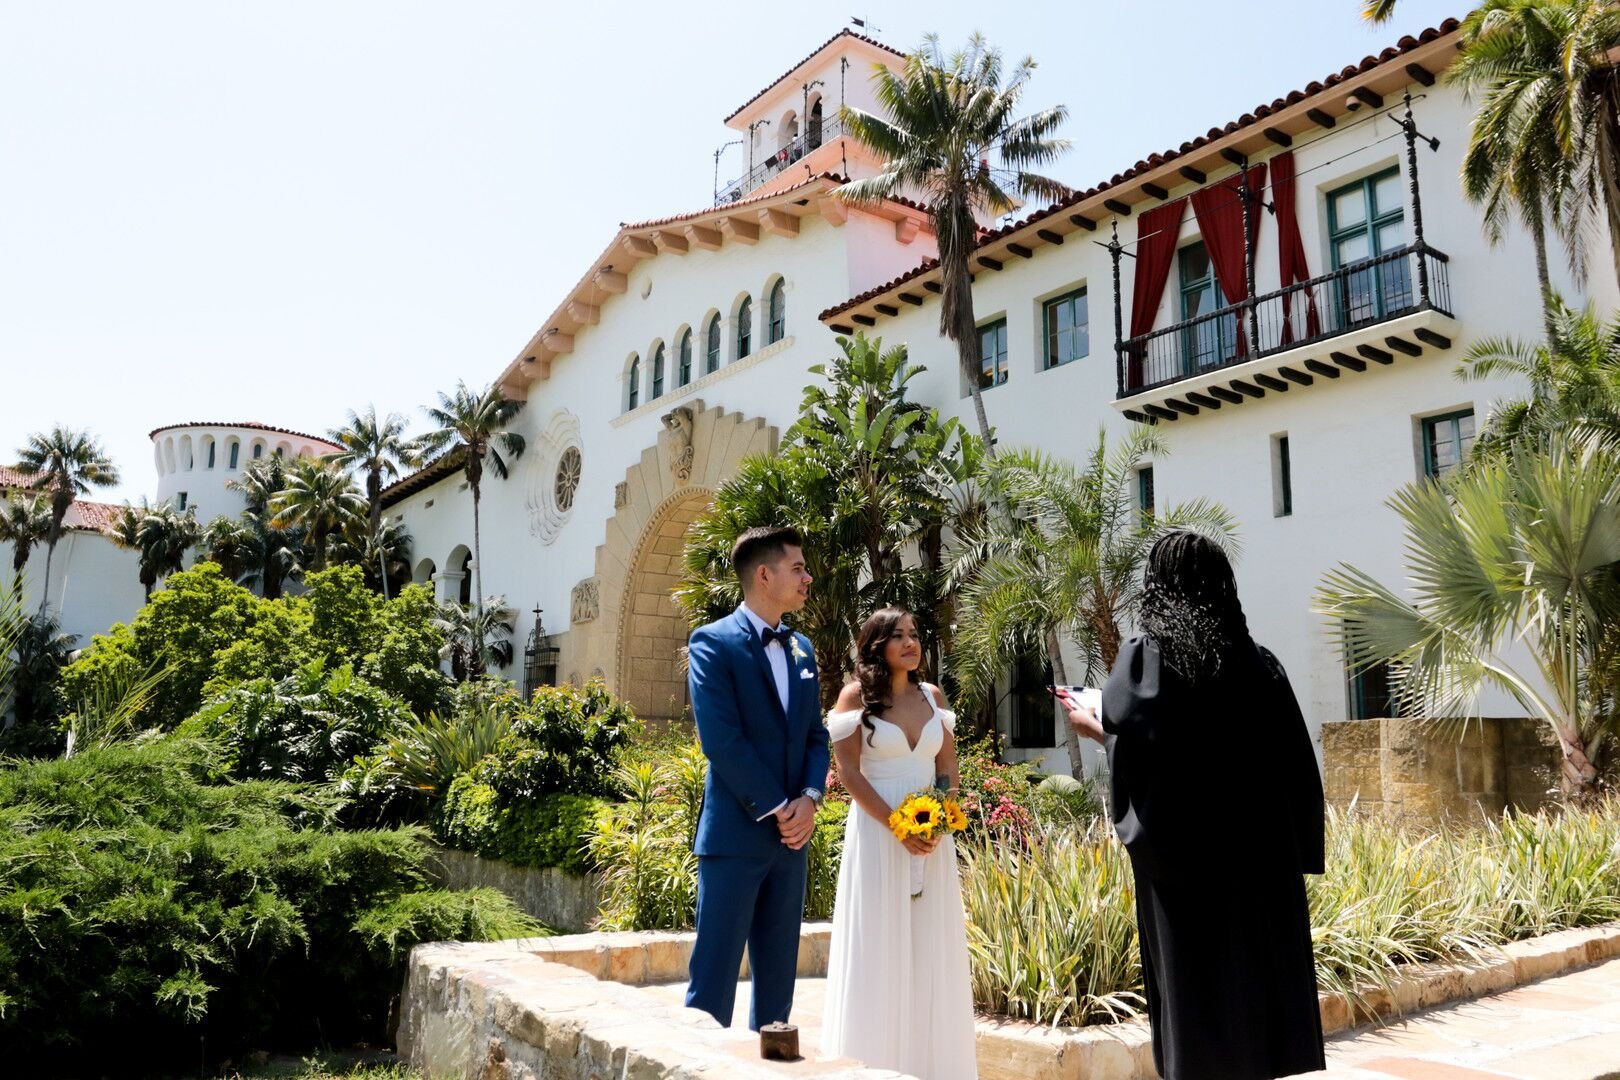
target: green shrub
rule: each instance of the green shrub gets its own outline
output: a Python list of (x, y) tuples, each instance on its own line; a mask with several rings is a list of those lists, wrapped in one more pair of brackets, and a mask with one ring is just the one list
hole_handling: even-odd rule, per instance
[(593, 868), (586, 848), (598, 821), (610, 804), (598, 797), (553, 793), (502, 807), (497, 790), (464, 774), (451, 784), (433, 825), (435, 836), (445, 845), (521, 866), (556, 867), (581, 875)]
[(356, 757), (374, 751), (385, 738), (407, 726), (411, 716), (406, 704), (358, 678), (347, 664), (329, 672), (322, 660), (314, 660), (292, 675), (276, 682), (263, 677), (226, 689), (200, 711), (185, 727), (186, 732), (216, 740), (224, 749), (230, 774), (241, 779), (276, 779), (326, 783), (338, 780)]
[(495, 938), (534, 932), (537, 926), (503, 899), (488, 893), (448, 893), (423, 888), (425, 852), (417, 830), (330, 832), (295, 828), (292, 819), (323, 821), (331, 811), (329, 796), (285, 782), (210, 783), (223, 764), (207, 744), (177, 736), (147, 737), (132, 743), (89, 749), (71, 759), (24, 763), (0, 772), (0, 1047), (8, 1068), (32, 1076), (46, 1061), (52, 1074), (146, 1071), (197, 1065), (200, 1046), (217, 1060), (246, 1046), (384, 1039), (389, 1002), (399, 986), (399, 956), (412, 942), (449, 936)]
[(1035, 787), (1030, 797), (1030, 808), (1035, 818), (1041, 825), (1049, 827), (1086, 827), (1096, 821), (1104, 811), (1101, 785), (1097, 782), (1077, 780), (1070, 775), (1058, 773), (1044, 777)]
[(805, 919), (830, 919), (833, 911), (848, 814), (861, 812), (849, 802), (829, 799), (817, 810), (815, 829), (809, 846), (805, 906)]
[(493, 786), (506, 806), (553, 792), (603, 796), (614, 794), (612, 779), (619, 757), (637, 722), (630, 707), (612, 696), (600, 680), (592, 680), (583, 690), (569, 686), (541, 687), (513, 713), (510, 731), (472, 772), (479, 782)]
[(1032, 768), (1027, 762), (1010, 764), (999, 761), (989, 739), (959, 741), (957, 748), (961, 782), (960, 791), (961, 803), (974, 833), (987, 830), (1004, 836), (1010, 834), (1022, 837), (1034, 825), (1033, 790), (1030, 779)]

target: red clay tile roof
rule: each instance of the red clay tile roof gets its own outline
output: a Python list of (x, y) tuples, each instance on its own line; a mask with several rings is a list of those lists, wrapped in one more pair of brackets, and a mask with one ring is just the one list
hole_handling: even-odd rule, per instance
[(111, 522), (114, 516), (123, 509), (123, 505), (76, 500), (70, 507), (64, 522), (66, 528), (99, 532), (105, 529)]
[(28, 476), (19, 471), (14, 467), (0, 465), (0, 490), (9, 489), (24, 489), (36, 487), (40, 482), (41, 478), (37, 476)]
[(776, 199), (826, 180), (842, 185), (846, 179), (833, 173), (822, 173), (808, 177), (803, 181), (791, 187), (779, 189), (768, 194), (755, 195), (732, 202), (717, 204), (698, 210), (645, 221), (619, 224), (621, 231), (631, 231), (688, 222), (710, 215), (722, 216), (734, 209), (769, 200)]
[(463, 464), (461, 456), (453, 451), (447, 452), (431, 460), (420, 469), (383, 488), (380, 494), (382, 507), (391, 506), (413, 493), (431, 485), (444, 478), (460, 472)]
[(320, 443), (335, 450), (342, 449), (329, 439), (290, 429), (275, 427), (254, 421), (228, 421), (224, 422), (189, 422), (164, 425), (149, 433), (149, 439), (162, 432), (184, 428), (203, 427), (213, 427), (236, 428), (263, 431), (278, 434), (290, 435)]
[[(1416, 36), (1406, 36), (1376, 56), (1366, 56), (1360, 61), (1273, 102), (1261, 105), (1221, 128), (1212, 128), (1205, 134), (1182, 144), (1177, 148), (1150, 155), (1130, 168), (1089, 189), (1075, 191), (1068, 197), (999, 229), (980, 234), (978, 247), (1023, 231), (1072, 207), (1240, 130), (1253, 126), (1274, 114), (1392, 61), (1418, 48), (1456, 31), (1460, 25), (1459, 19), (1448, 18), (1437, 27), (1426, 29)], [(938, 259), (930, 259), (904, 274), (821, 312), (817, 319), (826, 320), (920, 277), (938, 267)]]
[(726, 117), (723, 122), (728, 123), (767, 93), (795, 70), (842, 37), (850, 37), (876, 47), (904, 59), (906, 54), (883, 43), (846, 28), (841, 30), (788, 69)]

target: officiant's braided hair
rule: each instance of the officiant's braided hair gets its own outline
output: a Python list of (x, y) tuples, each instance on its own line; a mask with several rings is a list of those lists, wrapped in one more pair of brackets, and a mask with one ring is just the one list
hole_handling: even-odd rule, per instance
[(1144, 573), (1144, 588), (1140, 611), (1140, 627), (1156, 640), (1166, 663), (1191, 682), (1217, 675), (1238, 650), (1251, 642), (1229, 559), (1218, 545), (1201, 534), (1177, 529), (1160, 538), (1150, 551)]
[[(857, 637), (856, 677), (861, 689), (862, 707), (861, 724), (868, 729), (867, 742), (870, 747), (876, 728), (871, 718), (890, 706), (891, 676), (885, 655), (887, 643), (898, 635), (901, 620), (909, 616), (916, 620), (912, 612), (900, 607), (887, 607), (876, 612), (865, 621)], [(920, 669), (915, 669), (907, 674), (914, 685), (922, 685)]]

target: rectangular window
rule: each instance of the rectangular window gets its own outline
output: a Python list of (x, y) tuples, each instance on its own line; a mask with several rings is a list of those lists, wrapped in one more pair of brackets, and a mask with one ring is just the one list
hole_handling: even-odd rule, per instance
[(1046, 689), (1052, 680), (1051, 669), (1044, 656), (1037, 654), (1024, 654), (1015, 667), (1012, 698), (1011, 745), (1018, 748), (1048, 748), (1056, 745), (1056, 723), (1053, 699)]
[(188, 502), (188, 493), (184, 491), (178, 492), (178, 504), (177, 509), (183, 511), (187, 508)]
[[(1398, 169), (1394, 167), (1332, 191), (1327, 195), (1331, 263), (1336, 270), (1397, 251), (1405, 244), (1404, 201)], [(1334, 299), (1343, 327), (1382, 319), (1414, 305), (1410, 268), (1404, 258), (1379, 262), (1351, 272), (1334, 284)]]
[(1083, 288), (1046, 302), (1044, 306), (1045, 352), (1045, 368), (1052, 368), (1087, 355), (1089, 351), (1089, 321), (1087, 291)]
[(1464, 461), (1473, 443), (1475, 435), (1475, 417), (1472, 408), (1445, 415), (1427, 418), (1422, 421), (1422, 434), (1424, 453), (1424, 475), (1432, 480), (1442, 477), (1456, 468)]
[(232, 442), (229, 449), (228, 468), (234, 470), (238, 467), (240, 443)]
[(1391, 693), (1389, 668), (1387, 664), (1379, 663), (1348, 675), (1349, 719), (1360, 720), (1392, 718), (1397, 713)]
[(1274, 507), (1274, 517), (1291, 516), (1293, 510), (1292, 497), (1290, 442), (1287, 433), (1272, 437), (1272, 460)]
[(1137, 506), (1139, 513), (1146, 517), (1152, 517), (1155, 511), (1154, 471), (1152, 466), (1144, 466), (1137, 471), (1136, 481), (1137, 485)]
[(1184, 376), (1227, 363), (1236, 356), (1237, 321), (1235, 313), (1214, 315), (1228, 304), (1220, 287), (1205, 245), (1200, 241), (1181, 248), (1178, 255), (1182, 322), (1186, 324), (1180, 333)]
[(979, 328), (981, 360), (980, 379), (980, 389), (986, 389), (1006, 383), (1008, 375), (1007, 323), (1004, 318)]

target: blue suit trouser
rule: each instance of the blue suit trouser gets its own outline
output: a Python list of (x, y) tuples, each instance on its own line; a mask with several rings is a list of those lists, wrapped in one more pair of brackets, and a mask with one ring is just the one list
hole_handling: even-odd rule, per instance
[(782, 844), (771, 856), (699, 856), (696, 941), (691, 955), (686, 1006), (705, 1010), (723, 1026), (729, 1026), (733, 1016), (738, 975), (746, 943), (752, 982), (752, 1002), (748, 1027), (757, 1031), (763, 1024), (788, 1021), (792, 1005), (807, 874), (808, 847), (795, 851)]

